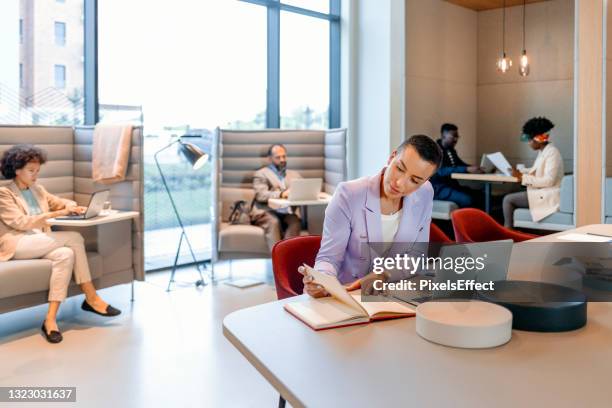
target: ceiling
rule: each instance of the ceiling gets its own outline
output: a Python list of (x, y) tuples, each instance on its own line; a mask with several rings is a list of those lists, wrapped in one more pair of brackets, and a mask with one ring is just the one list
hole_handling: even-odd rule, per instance
[[(503, 0), (445, 0), (451, 3), (467, 8), (474, 10), (479, 11), (494, 9), (503, 7)], [(506, 7), (521, 5), (523, 4), (523, 0), (506, 0)], [(540, 2), (549, 0), (526, 0), (527, 4)]]

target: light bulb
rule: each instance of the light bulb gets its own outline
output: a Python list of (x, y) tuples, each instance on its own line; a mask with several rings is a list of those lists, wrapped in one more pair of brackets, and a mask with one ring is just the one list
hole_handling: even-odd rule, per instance
[(522, 57), (521, 55), (519, 67), (519, 72), (521, 76), (525, 76), (529, 75), (530, 69), (529, 63), (529, 59), (526, 53), (526, 50), (523, 50)]
[(507, 72), (512, 65), (512, 63), (511, 59), (507, 57), (505, 53), (503, 53), (502, 57), (498, 59), (497, 64), (497, 70), (503, 73)]

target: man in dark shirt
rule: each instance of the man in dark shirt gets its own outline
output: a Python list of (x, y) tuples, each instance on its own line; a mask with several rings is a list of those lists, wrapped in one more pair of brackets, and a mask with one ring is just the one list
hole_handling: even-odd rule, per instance
[(457, 180), (451, 178), (451, 173), (483, 173), (482, 169), (478, 166), (467, 164), (459, 157), (455, 149), (459, 136), (457, 125), (446, 123), (441, 126), (441, 137), (437, 141), (443, 152), (443, 158), (442, 163), (437, 172), (430, 180), (434, 188), (434, 199), (454, 202), (461, 208), (473, 206), (476, 199), (477, 191), (471, 189), (460, 185)]

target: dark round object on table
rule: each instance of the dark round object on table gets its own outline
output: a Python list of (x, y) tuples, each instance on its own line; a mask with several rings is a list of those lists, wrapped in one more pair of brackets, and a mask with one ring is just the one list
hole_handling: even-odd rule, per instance
[(491, 302), (505, 307), (511, 311), (513, 316), (513, 329), (528, 331), (545, 332), (558, 332), (574, 330), (582, 327), (586, 324), (587, 316), (587, 307), (586, 296), (581, 292), (567, 287), (549, 283), (526, 281), (495, 281), (493, 291), (478, 291), (477, 295), (479, 299)]

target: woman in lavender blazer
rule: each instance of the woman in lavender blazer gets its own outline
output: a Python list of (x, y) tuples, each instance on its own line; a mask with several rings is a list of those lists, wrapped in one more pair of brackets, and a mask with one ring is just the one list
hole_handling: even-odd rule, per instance
[[(428, 180), (437, 171), (442, 155), (437, 143), (427, 136), (415, 135), (405, 141), (391, 153), (385, 168), (375, 175), (345, 182), (339, 184), (332, 199), (325, 212), (323, 235), (320, 249), (316, 258), (315, 269), (337, 277), (342, 284), (349, 284), (349, 290), (360, 288), (363, 277), (371, 272), (372, 255), (368, 243), (389, 243), (428, 242), (433, 202), (433, 189)], [(314, 297), (326, 296), (326, 292), (321, 286), (313, 283), (311, 276), (304, 276), (304, 291)]]

